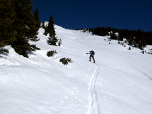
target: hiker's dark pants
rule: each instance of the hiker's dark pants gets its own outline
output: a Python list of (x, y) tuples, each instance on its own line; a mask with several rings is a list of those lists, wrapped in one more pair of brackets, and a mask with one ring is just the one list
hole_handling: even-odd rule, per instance
[(89, 59), (90, 59), (91, 62), (91, 57), (95, 63), (94, 55), (90, 55)]

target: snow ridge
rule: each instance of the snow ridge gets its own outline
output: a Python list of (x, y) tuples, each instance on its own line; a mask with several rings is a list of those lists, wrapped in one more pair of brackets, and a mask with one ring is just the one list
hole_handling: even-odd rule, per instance
[(90, 99), (89, 105), (89, 109), (87, 114), (100, 114), (99, 105), (96, 91), (95, 90), (95, 83), (99, 72), (99, 68), (97, 64), (96, 63), (96, 68), (94, 73), (91, 78), (90, 82), (88, 86), (89, 86), (88, 89), (90, 92), (89, 101)]

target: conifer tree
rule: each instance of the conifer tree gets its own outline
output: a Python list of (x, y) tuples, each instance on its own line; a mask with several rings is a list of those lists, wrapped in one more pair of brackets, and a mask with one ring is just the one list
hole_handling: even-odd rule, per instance
[(134, 36), (133, 42), (133, 46), (136, 47), (137, 47), (136, 41), (135, 40), (136, 38)]
[(38, 28), (39, 30), (40, 26), (40, 22), (39, 13), (38, 6), (36, 10), (34, 13), (34, 18), (36, 22), (36, 28)]
[(55, 32), (54, 23), (52, 14), (51, 14), (48, 25), (47, 29), (46, 29), (49, 34), (49, 36), (47, 42), (49, 45), (56, 45), (56, 44), (58, 40), (55, 36), (56, 35)]
[(33, 16), (31, 12), (33, 7), (31, 6), (32, 2), (32, 0), (14, 0), (13, 3), (14, 4), (15, 16), (14, 20), (16, 20), (13, 23), (13, 28), (16, 32), (15, 38), (16, 36), (17, 40), (16, 40), (12, 43), (11, 44), (12, 46), (18, 54), (25, 56), (23, 57), (28, 57), (28, 53), (32, 53), (30, 52), (40, 49), (35, 46), (37, 45), (31, 45), (29, 44), (29, 40), (36, 41), (37, 41), (37, 38), (34, 36), (37, 35), (37, 30), (36, 32), (37, 28), (33, 26), (37, 25), (36, 24), (34, 20)]
[(58, 42), (58, 46), (61, 46), (62, 42), (61, 38)]
[(39, 40), (37, 36), (39, 28), (40, 28), (40, 23), (37, 21), (36, 20), (34, 16), (35, 15), (32, 15), (31, 20), (29, 23), (28, 28), (30, 28), (30, 29), (29, 33), (26, 34), (30, 36), (28, 36), (30, 40), (35, 42)]
[(127, 40), (129, 45), (132, 45), (133, 44), (133, 40), (131, 36), (127, 36), (126, 38)]
[(117, 39), (117, 37), (115, 33), (113, 32), (112, 31), (110, 39)]
[(118, 35), (118, 39), (119, 41), (123, 41), (123, 35), (121, 30)]
[(35, 10), (33, 17), (32, 15), (32, 19), (29, 24), (30, 32), (31, 33), (27, 33), (31, 36), (29, 36), (31, 41), (38, 41), (39, 40), (37, 36), (36, 36), (38, 33), (38, 31), (40, 27), (40, 23), (39, 18), (40, 20), (39, 15), (39, 11), (37, 7), (36, 12)]
[(147, 44), (145, 40), (144, 36), (142, 36), (141, 41), (143, 47), (145, 47)]
[(44, 20), (42, 23), (42, 28), (45, 29)]
[(50, 37), (55, 37), (56, 34), (55, 33), (54, 23), (52, 13), (49, 19), (48, 27), (46, 28), (48, 28), (48, 32)]
[(45, 35), (47, 36), (48, 32), (48, 26), (47, 25), (43, 28), (45, 29), (44, 34)]
[(8, 53), (8, 50), (3, 48), (5, 47), (5, 46), (10, 44), (12, 42), (16, 40), (15, 35), (16, 33), (14, 29), (13, 31), (12, 24), (14, 22), (14, 18), (15, 14), (14, 10), (12, 6), (13, 6), (12, 1), (14, 0), (0, 0), (0, 53)]
[(139, 49), (143, 50), (143, 47), (141, 41), (138, 46), (139, 48)]

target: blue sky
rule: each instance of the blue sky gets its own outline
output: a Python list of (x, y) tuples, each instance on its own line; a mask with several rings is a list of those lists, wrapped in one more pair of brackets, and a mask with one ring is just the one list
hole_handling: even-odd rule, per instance
[(33, 4), (32, 5), (34, 6), (33, 10), (35, 10), (38, 6), (39, 10), (40, 21), (48, 21), (51, 14), (53, 15), (53, 17), (55, 24), (63, 27), (68, 29), (87, 28), (94, 28), (98, 26), (105, 27), (110, 27), (120, 29), (138, 30), (140, 28), (141, 30), (148, 31), (152, 31), (152, 0), (33, 0)]

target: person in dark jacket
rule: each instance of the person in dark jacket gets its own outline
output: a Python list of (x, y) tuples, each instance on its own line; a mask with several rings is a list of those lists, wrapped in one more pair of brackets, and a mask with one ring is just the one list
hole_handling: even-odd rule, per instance
[(89, 60), (90, 59), (89, 61), (91, 61), (91, 57), (93, 60), (95, 64), (95, 60), (94, 57), (95, 53), (92, 49), (91, 51), (88, 51), (90, 52), (85, 54), (90, 54)]

